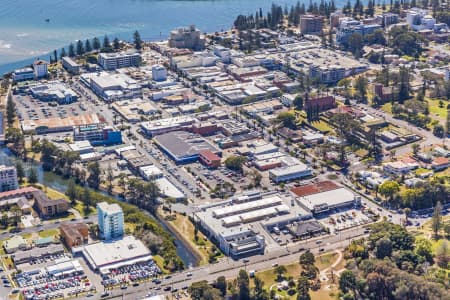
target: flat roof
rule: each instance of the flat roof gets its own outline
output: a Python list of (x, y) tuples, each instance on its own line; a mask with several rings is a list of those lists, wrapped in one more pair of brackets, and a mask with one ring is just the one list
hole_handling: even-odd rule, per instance
[(318, 182), (313, 184), (309, 184), (304, 186), (296, 187), (292, 188), (291, 190), (295, 195), (300, 196), (305, 196), (327, 191), (332, 190), (339, 188), (340, 187), (333, 182), (331, 181), (321, 181), (323, 182)]
[(299, 202), (307, 208), (312, 211), (317, 207), (319, 207), (323, 205), (332, 206), (340, 205), (354, 200), (355, 196), (353, 193), (345, 188), (340, 188), (322, 192), (313, 194), (305, 196), (299, 197)]
[(94, 268), (98, 268), (119, 263), (125, 263), (134, 259), (141, 258), (152, 259), (151, 253), (141, 241), (132, 236), (124, 236), (122, 239), (108, 242), (100, 242), (83, 246), (83, 253), (88, 261), (92, 264)]
[(172, 159), (179, 161), (191, 157), (198, 156), (201, 151), (208, 150), (214, 153), (220, 153), (219, 149), (204, 138), (198, 135), (187, 132), (181, 131), (172, 132), (156, 136), (154, 139), (156, 143), (172, 156)]

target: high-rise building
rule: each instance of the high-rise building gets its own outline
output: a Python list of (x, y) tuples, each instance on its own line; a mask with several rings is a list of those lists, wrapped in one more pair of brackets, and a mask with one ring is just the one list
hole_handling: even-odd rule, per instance
[(0, 165), (0, 190), (1, 192), (5, 191), (14, 190), (18, 188), (18, 184), (17, 173), (16, 169), (14, 166), (10, 166)]
[(105, 70), (114, 70), (120, 68), (130, 67), (134, 66), (135, 67), (139, 66), (141, 59), (141, 55), (137, 52), (122, 52), (118, 53), (100, 53), (98, 57), (98, 64)]
[(48, 73), (48, 62), (47, 62), (43, 60), (36, 60), (33, 64), (34, 73), (34, 77), (37, 79), (44, 77), (46, 77)]
[(152, 67), (152, 79), (155, 81), (165, 81), (167, 78), (167, 71), (163, 66), (159, 65), (155, 65), (153, 66)]
[(99, 234), (101, 238), (107, 241), (123, 237), (124, 232), (124, 217), (123, 212), (121, 208), (118, 204), (109, 204), (106, 202), (97, 203), (98, 220)]
[(321, 16), (309, 15), (301, 15), (300, 18), (300, 30), (302, 34), (320, 34), (322, 33), (323, 25), (323, 17)]
[(200, 30), (195, 27), (195, 25), (189, 25), (191, 26), (178, 28), (170, 32), (169, 43), (169, 47), (174, 48), (185, 48), (195, 50), (200, 50), (204, 49), (205, 45), (205, 40), (202, 36)]

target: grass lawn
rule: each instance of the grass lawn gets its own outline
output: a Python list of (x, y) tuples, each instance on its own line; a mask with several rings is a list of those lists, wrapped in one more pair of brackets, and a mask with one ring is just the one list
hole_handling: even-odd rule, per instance
[(198, 254), (201, 258), (200, 265), (208, 264), (210, 250), (213, 245), (213, 243), (207, 239), (207, 237), (203, 235), (199, 230), (198, 233), (198, 239), (199, 240), (195, 241), (194, 236), (194, 226), (187, 216), (184, 216), (180, 214), (176, 214), (176, 219), (168, 222), (173, 225), (174, 229), (178, 231), (180, 234), (190, 245)]
[[(81, 216), (85, 217), (86, 215), (84, 211), (84, 207), (82, 202), (80, 201), (76, 201), (76, 204), (73, 208), (79, 212)], [(97, 213), (96, 208), (97, 207), (90, 207), (90, 211), (88, 215), (95, 214)]]
[(392, 104), (393, 103), (390, 102), (386, 103), (382, 106), (382, 110), (387, 113), (392, 114)]
[(313, 127), (322, 132), (329, 132), (333, 131), (332, 129), (326, 122), (322, 121), (314, 121), (310, 123)]
[(427, 99), (427, 101), (429, 105), (430, 117), (436, 117), (439, 119), (437, 120), (442, 120), (442, 121), (446, 119), (447, 113), (446, 107), (449, 102), (447, 101), (442, 101), (443, 103), (443, 108), (439, 107), (439, 100), (435, 99)]
[(59, 230), (57, 229), (49, 229), (47, 230), (39, 231), (39, 233), (38, 233), (40, 238), (52, 237), (55, 238), (59, 235)]
[(171, 272), (165, 268), (164, 267), (164, 261), (163, 257), (162, 257), (159, 255), (153, 255), (153, 258), (156, 264), (157, 264), (164, 274), (168, 274)]
[(430, 170), (423, 168), (419, 168), (415, 170), (415, 174), (418, 175), (424, 174), (430, 172)]
[(12, 257), (8, 255), (6, 256), (2, 256), (1, 260), (2, 262), (2, 264), (5, 268), (5, 270), (10, 269), (10, 265), (12, 269), (13, 268), (15, 267), (13, 262), (11, 258)]
[(330, 253), (329, 253), (316, 257), (316, 261), (315, 264), (319, 270), (323, 270), (329, 267), (337, 260), (338, 256), (338, 254), (334, 252)]

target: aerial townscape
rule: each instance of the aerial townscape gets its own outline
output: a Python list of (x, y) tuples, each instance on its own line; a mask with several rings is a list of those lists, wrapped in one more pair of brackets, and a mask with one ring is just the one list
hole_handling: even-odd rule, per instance
[(171, 30), (166, 39), (145, 40), (137, 30), (127, 41), (106, 35), (75, 42), (35, 60), (32, 64), (2, 75), (0, 90), (0, 299), (19, 300), (51, 299), (254, 300), (285, 299), (307, 300), (358, 299), (391, 300), (450, 299), (450, 1), (434, 0), (349, 1), (341, 8), (332, 1), (322, 0), (256, 10), (254, 14), (239, 14), (226, 30), (206, 33), (193, 24)]

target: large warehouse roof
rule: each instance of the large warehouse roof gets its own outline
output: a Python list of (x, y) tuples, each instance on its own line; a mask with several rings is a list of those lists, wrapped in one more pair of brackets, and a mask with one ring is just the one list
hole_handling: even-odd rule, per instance
[(317, 207), (325, 205), (329, 207), (337, 206), (354, 201), (355, 197), (353, 193), (348, 190), (344, 188), (340, 188), (331, 190), (300, 197), (300, 202), (307, 208), (312, 211)]

